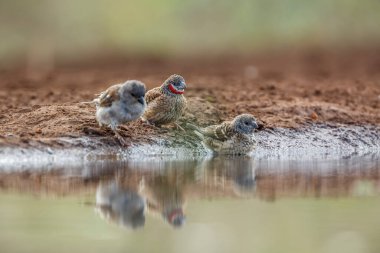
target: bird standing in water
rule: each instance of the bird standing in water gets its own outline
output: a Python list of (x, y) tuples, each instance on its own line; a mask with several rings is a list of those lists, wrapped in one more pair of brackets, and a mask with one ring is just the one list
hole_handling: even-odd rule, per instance
[(122, 145), (126, 145), (127, 144), (124, 139), (120, 134), (117, 129), (118, 126), (137, 119), (143, 114), (146, 107), (145, 97), (145, 84), (136, 80), (129, 80), (122, 84), (117, 84), (110, 87), (105, 91), (100, 94), (97, 98), (92, 101), (96, 104), (96, 119), (101, 127), (105, 126), (110, 127)]
[(226, 121), (218, 125), (214, 125), (204, 128), (200, 128), (196, 126), (191, 124), (187, 124), (190, 128), (194, 130), (197, 135), (201, 137), (205, 146), (212, 150), (216, 153), (221, 154), (244, 155), (249, 153), (255, 149), (256, 144), (256, 140), (254, 134), (254, 130), (258, 128), (258, 125), (253, 115), (249, 114), (242, 114), (234, 118), (235, 119), (231, 121)]
[(153, 88), (146, 93), (145, 98), (147, 105), (145, 112), (142, 117), (142, 120), (150, 124), (157, 126), (165, 125), (170, 124), (175, 124), (177, 128), (183, 129), (176, 122), (182, 115), (184, 113), (186, 106), (186, 100), (183, 94), (186, 88), (186, 84), (184, 79), (181, 75), (174, 74), (169, 77), (160, 87)]

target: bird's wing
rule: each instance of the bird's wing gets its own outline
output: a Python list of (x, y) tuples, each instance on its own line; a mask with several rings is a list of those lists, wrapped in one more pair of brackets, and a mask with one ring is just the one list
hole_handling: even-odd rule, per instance
[(95, 99), (95, 101), (99, 106), (104, 107), (109, 107), (111, 106), (113, 101), (115, 101), (119, 99), (119, 92), (118, 92), (121, 85), (119, 84), (109, 87), (106, 91), (105, 91), (101, 93), (97, 99)]
[(225, 142), (223, 141), (212, 138), (206, 138), (204, 141), (206, 145), (207, 146), (214, 151), (218, 152), (222, 149), (225, 144)]
[(157, 88), (154, 88), (148, 91), (145, 95), (145, 99), (147, 104), (148, 104), (154, 100), (162, 94), (161, 89), (160, 87), (155, 87)]
[(207, 127), (202, 130), (202, 133), (203, 135), (213, 139), (221, 141), (225, 141), (229, 139), (233, 134), (233, 132), (230, 125), (230, 122), (223, 122), (223, 123), (219, 125), (215, 125)]

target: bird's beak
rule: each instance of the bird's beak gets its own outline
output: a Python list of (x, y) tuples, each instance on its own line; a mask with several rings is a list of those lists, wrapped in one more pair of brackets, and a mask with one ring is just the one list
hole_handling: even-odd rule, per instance
[(185, 82), (181, 82), (181, 86), (183, 89), (183, 90), (187, 88), (187, 86)]
[(253, 124), (254, 129), (258, 129), (259, 126), (258, 125), (255, 121)]
[(145, 101), (145, 99), (142, 95), (142, 97), (139, 97), (137, 100), (138, 102), (144, 105)]

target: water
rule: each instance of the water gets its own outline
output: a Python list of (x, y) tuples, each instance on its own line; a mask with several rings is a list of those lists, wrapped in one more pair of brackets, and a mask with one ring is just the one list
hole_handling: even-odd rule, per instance
[(83, 161), (79, 163), (68, 163), (64, 166), (51, 163), (29, 169), (27, 164), (19, 170), (0, 168), (0, 252), (219, 252), (380, 252), (380, 180), (380, 155), (368, 153), (364, 155), (319, 159), (299, 160), (240, 157), (195, 157), (187, 159), (154, 156), (138, 160), (120, 160), (108, 157)]

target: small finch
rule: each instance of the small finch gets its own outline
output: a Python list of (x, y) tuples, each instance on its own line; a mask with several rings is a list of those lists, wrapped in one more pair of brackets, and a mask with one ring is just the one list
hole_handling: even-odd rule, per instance
[(146, 91), (144, 83), (134, 80), (129, 80), (122, 84), (117, 84), (110, 87), (105, 91), (100, 94), (97, 98), (92, 101), (96, 104), (96, 119), (101, 127), (106, 126), (110, 127), (122, 145), (126, 145), (124, 138), (118, 133), (117, 128), (119, 125), (138, 119), (143, 113), (146, 107), (146, 104), (144, 96)]
[(153, 88), (146, 93), (145, 97), (147, 105), (147, 108), (145, 112), (142, 117), (143, 121), (145, 121), (151, 124), (158, 126), (164, 125), (172, 123), (183, 130), (176, 122), (180, 118), (184, 112), (186, 107), (186, 100), (183, 94), (186, 87), (185, 79), (182, 76), (174, 74), (169, 77), (160, 87)]
[(253, 115), (249, 114), (242, 114), (234, 118), (235, 119), (231, 121), (226, 121), (218, 125), (214, 125), (204, 128), (200, 128), (191, 124), (187, 124), (190, 128), (194, 130), (197, 135), (201, 137), (205, 146), (212, 150), (216, 153), (221, 154), (244, 155), (249, 153), (255, 149), (256, 143), (254, 134), (254, 130), (258, 128), (258, 125)]

